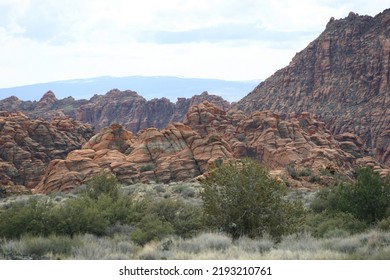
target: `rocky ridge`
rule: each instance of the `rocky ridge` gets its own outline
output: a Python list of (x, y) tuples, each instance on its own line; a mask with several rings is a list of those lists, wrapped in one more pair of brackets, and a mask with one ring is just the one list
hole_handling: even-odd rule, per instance
[(151, 127), (155, 127), (159, 129), (166, 127), (169, 123), (182, 122), (189, 108), (193, 105), (199, 104), (205, 99), (226, 110), (230, 108), (230, 104), (221, 97), (204, 92), (191, 98), (178, 98), (177, 103), (172, 103), (169, 99), (165, 98), (147, 100), (135, 92), (130, 90), (122, 91), (114, 89), (103, 95), (95, 95), (89, 100), (76, 100), (70, 97), (64, 99), (58, 100), (53, 92), (50, 91), (44, 94), (38, 102), (22, 101), (15, 97), (10, 97), (0, 101), (0, 110), (11, 111), (20, 111), (33, 118), (41, 117), (49, 120), (56, 117), (62, 117), (67, 116), (78, 121), (91, 124), (97, 131), (114, 123), (118, 123), (131, 132), (136, 133), (141, 130)]
[(225, 160), (233, 157), (229, 146), (221, 137), (215, 136), (202, 137), (189, 127), (181, 123), (169, 124), (165, 129), (149, 128), (140, 132), (136, 136), (119, 125), (115, 124), (95, 135), (81, 149), (73, 151), (64, 159), (58, 159), (51, 161), (46, 170), (43, 178), (37, 186), (34, 192), (41, 193), (47, 193), (55, 191), (67, 191), (83, 183), (97, 173), (103, 170), (114, 173), (120, 181), (126, 184), (155, 181), (160, 182), (181, 181), (194, 178), (204, 173), (219, 160)]
[(234, 158), (250, 157), (255, 158), (261, 163), (272, 170), (283, 169), (288, 165), (300, 168), (307, 168), (316, 172), (326, 169), (342, 173), (350, 174), (358, 166), (372, 165), (383, 177), (388, 173), (389, 169), (375, 161), (364, 147), (362, 139), (351, 133), (346, 133), (334, 135), (327, 129), (325, 123), (318, 120), (306, 112), (289, 116), (285, 118), (271, 111), (257, 111), (247, 115), (241, 110), (231, 110), (227, 112), (219, 109), (212, 104), (207, 102), (195, 106), (191, 107), (184, 123), (190, 126), (201, 135), (219, 135), (230, 144)]
[(247, 96), (237, 103), (236, 108), (243, 110), (247, 113), (259, 110), (271, 110), (281, 116), (285, 116), (308, 112), (316, 116), (325, 123), (327, 128), (335, 135), (349, 133), (358, 135), (374, 157), (381, 162), (390, 166), (390, 8), (374, 17), (366, 16), (360, 16), (351, 12), (348, 17), (339, 20), (331, 19), (322, 34), (294, 57), (288, 66), (280, 70), (260, 84)]
[(251, 157), (258, 160), (276, 173), (283, 171), (287, 165), (303, 167), (316, 171), (326, 169), (332, 172), (351, 173), (358, 164), (362, 165), (373, 164), (376, 169), (384, 175), (390, 172), (368, 156), (361, 139), (352, 134), (345, 134), (335, 137), (325, 128), (325, 124), (312, 118), (309, 114), (305, 113), (284, 120), (278, 115), (269, 111), (257, 112), (247, 115), (241, 111), (233, 110), (226, 112), (209, 102), (205, 101), (191, 107), (186, 116), (184, 123), (174, 123), (161, 130), (150, 128), (141, 131), (135, 135), (121, 126), (114, 124), (94, 136), (78, 150), (73, 151), (64, 159), (58, 159), (51, 161), (42, 179), (34, 191), (38, 193), (48, 193), (58, 191), (67, 191), (83, 183), (97, 173), (103, 170), (114, 173), (122, 183), (128, 184), (139, 182), (165, 182), (189, 180), (205, 174), (217, 166), (234, 158)]
[(65, 117), (55, 118), (50, 122), (40, 119), (32, 119), (19, 112), (12, 113), (3, 111), (0, 111), (0, 185), (5, 186), (24, 186), (31, 189), (35, 187), (48, 163), (54, 159), (65, 158), (70, 151), (78, 149), (93, 135), (92, 127)]

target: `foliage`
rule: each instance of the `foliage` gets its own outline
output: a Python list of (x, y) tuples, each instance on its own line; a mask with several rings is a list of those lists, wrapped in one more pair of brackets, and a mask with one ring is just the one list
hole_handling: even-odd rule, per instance
[(307, 215), (305, 224), (307, 229), (313, 236), (317, 237), (321, 237), (330, 236), (334, 232), (345, 232), (349, 234), (353, 234), (361, 232), (367, 228), (367, 224), (359, 220), (350, 213), (345, 213), (341, 212), (333, 213), (323, 212), (321, 213), (316, 213)]
[(390, 232), (390, 216), (384, 219), (379, 222), (378, 221), (377, 227), (379, 230), (384, 231)]
[(131, 234), (131, 239), (137, 244), (142, 246), (149, 242), (153, 240), (160, 240), (168, 235), (172, 234), (174, 231), (170, 223), (161, 221), (157, 215), (146, 215), (138, 224), (137, 226)]
[(283, 235), (296, 231), (302, 222), (304, 215), (304, 211), (303, 206), (299, 203), (285, 200), (286, 188), (268, 175), (267, 171), (253, 160), (245, 159), (241, 161), (236, 161), (222, 167), (214, 171), (204, 183), (204, 190), (202, 194), (204, 205), (204, 217), (206, 225), (222, 230), (228, 233), (235, 239), (241, 236), (247, 235), (252, 238), (268, 233), (272, 238), (279, 239)]
[(94, 199), (97, 199), (101, 194), (105, 194), (109, 196), (114, 200), (118, 199), (119, 195), (119, 190), (121, 186), (121, 185), (115, 176), (116, 175), (106, 172), (102, 172), (92, 177), (88, 182), (87, 180), (87, 185), (86, 194), (90, 197)]
[(330, 188), (320, 191), (311, 205), (311, 208), (317, 213), (325, 211), (336, 213), (339, 212), (349, 213), (361, 220), (369, 224), (373, 224), (386, 217), (389, 216), (390, 202), (390, 180), (382, 180), (379, 175), (370, 168), (362, 168), (357, 171), (357, 177), (356, 182), (348, 184), (340, 184)]
[(196, 206), (187, 204), (180, 200), (162, 200), (152, 205), (150, 211), (152, 215), (156, 214), (160, 221), (168, 223), (171, 225), (176, 235), (186, 238), (191, 237), (196, 233), (202, 228), (202, 224), (201, 217), (202, 215), (201, 208)]
[(142, 166), (141, 165), (140, 172), (144, 172), (153, 170), (154, 169), (154, 165), (152, 164), (147, 164)]
[(35, 235), (48, 235), (51, 230), (48, 226), (51, 221), (50, 208), (52, 210), (53, 204), (49, 202), (41, 202), (36, 199), (32, 199), (25, 203), (13, 203), (6, 209), (0, 211), (0, 236), (8, 238), (19, 238), (22, 234), (27, 233)]
[(137, 201), (127, 196), (119, 197), (119, 187), (115, 178), (104, 174), (99, 174), (90, 181), (88, 189), (76, 198), (67, 199), (63, 202), (56, 204), (47, 201), (39, 201), (33, 198), (25, 203), (14, 203), (9, 205), (6, 209), (0, 210), (0, 237), (11, 238), (18, 238), (26, 233), (35, 236), (46, 236), (52, 234), (75, 236), (75, 234), (86, 233), (91, 233), (97, 235), (104, 235), (108, 227), (118, 224), (136, 224), (141, 220), (147, 208), (146, 201)]

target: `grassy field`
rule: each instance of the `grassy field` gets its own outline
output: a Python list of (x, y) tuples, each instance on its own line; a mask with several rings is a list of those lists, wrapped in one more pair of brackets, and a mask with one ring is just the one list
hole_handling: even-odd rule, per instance
[(104, 177), (101, 182), (96, 181), (94, 187), (82, 186), (69, 193), (55, 193), (48, 195), (30, 195), (9, 197), (0, 199), (0, 259), (45, 259), (106, 260), (139, 259), (143, 260), (156, 259), (182, 260), (193, 259), (244, 259), (293, 260), (390, 259), (390, 216), (386, 213), (372, 224), (346, 211), (334, 210), (330, 208), (338, 197), (327, 190), (318, 191), (305, 189), (297, 190), (289, 189), (283, 200), (303, 203), (305, 211), (305, 217), (295, 233), (275, 237), (264, 231), (252, 238), (244, 234), (237, 238), (222, 228), (218, 230), (209, 226), (202, 211), (204, 207), (202, 198), (203, 186), (198, 183), (136, 184), (129, 186), (122, 186), (113, 178)]
[(41, 237), (25, 236), (17, 240), (1, 240), (0, 245), (0, 259), (39, 259), (112, 260), (139, 259), (143, 260), (162, 259), (194, 260), (199, 259), (212, 259), (216, 260), (233, 259), (250, 260), (257, 259), (280, 260), (323, 260), (364, 259), (369, 260), (390, 259), (390, 232), (384, 232), (373, 230), (351, 236), (336, 236), (324, 238), (315, 238), (308, 234), (293, 235), (284, 237), (280, 243), (276, 243), (269, 238), (251, 239), (244, 237), (234, 241), (227, 235), (220, 233), (202, 233), (192, 238), (187, 239), (171, 236), (159, 241), (153, 241), (141, 246), (134, 243), (126, 231), (132, 230), (128, 228), (121, 228), (122, 232), (111, 236), (98, 237), (90, 234), (78, 235), (72, 238), (68, 236), (55, 236)]

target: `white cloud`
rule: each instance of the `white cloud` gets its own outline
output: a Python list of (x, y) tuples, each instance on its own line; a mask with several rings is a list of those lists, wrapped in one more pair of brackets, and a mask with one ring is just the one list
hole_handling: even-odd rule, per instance
[(265, 78), (280, 68), (287, 65), (295, 53), (303, 48), (320, 34), (331, 17), (339, 18), (346, 17), (350, 11), (373, 16), (390, 6), (390, 0), (353, 1), (318, 0), (314, 1), (274, 0), (270, 1), (256, 0), (167, 0), (163, 1), (147, 0), (96, 0), (92, 1), (82, 0), (0, 0), (0, 72), (2, 76), (0, 87), (54, 80), (80, 78), (104, 75), (173, 75), (230, 79), (258, 79)]

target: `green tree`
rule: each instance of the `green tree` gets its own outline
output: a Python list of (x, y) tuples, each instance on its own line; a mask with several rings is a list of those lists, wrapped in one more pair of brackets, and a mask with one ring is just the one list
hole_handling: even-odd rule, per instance
[(87, 195), (94, 199), (97, 199), (101, 194), (105, 194), (110, 196), (113, 200), (117, 200), (119, 197), (119, 190), (121, 186), (120, 182), (119, 182), (114, 174), (106, 172), (100, 172), (100, 173), (94, 176), (89, 180), (87, 182), (87, 187), (86, 191)]
[(6, 209), (0, 209), (0, 237), (13, 238), (18, 238), (22, 235), (27, 233), (35, 235), (46, 235), (50, 233), (51, 229), (48, 225), (51, 223), (51, 211), (54, 204), (46, 201), (39, 201), (36, 199), (32, 199), (25, 203), (13, 203)]
[(161, 221), (165, 223), (169, 223), (172, 227), (175, 234), (182, 237), (187, 238), (191, 237), (200, 231), (202, 227), (201, 218), (202, 213), (200, 207), (186, 203), (181, 200), (166, 199), (153, 203), (149, 210), (150, 215), (156, 215)]
[(360, 220), (364, 221), (369, 224), (373, 224), (389, 216), (390, 204), (390, 180), (385, 180), (381, 179), (378, 173), (374, 172), (371, 168), (368, 167), (357, 170), (357, 178), (354, 183), (346, 184), (340, 184), (330, 188), (322, 190), (317, 194), (316, 199), (312, 202), (311, 207), (315, 212), (321, 212), (325, 211), (330, 212), (339, 212), (350, 213)]
[(204, 183), (204, 190), (202, 194), (204, 205), (204, 222), (208, 226), (222, 230), (232, 235), (233, 239), (246, 235), (252, 238), (262, 235), (266, 233), (278, 240), (282, 235), (291, 233), (297, 230), (303, 222), (305, 212), (301, 203), (288, 201), (285, 196), (287, 189), (273, 178), (269, 176), (268, 172), (255, 161), (249, 159), (245, 159), (241, 161), (235, 161), (229, 164), (224, 165), (212, 172), (208, 178)]

